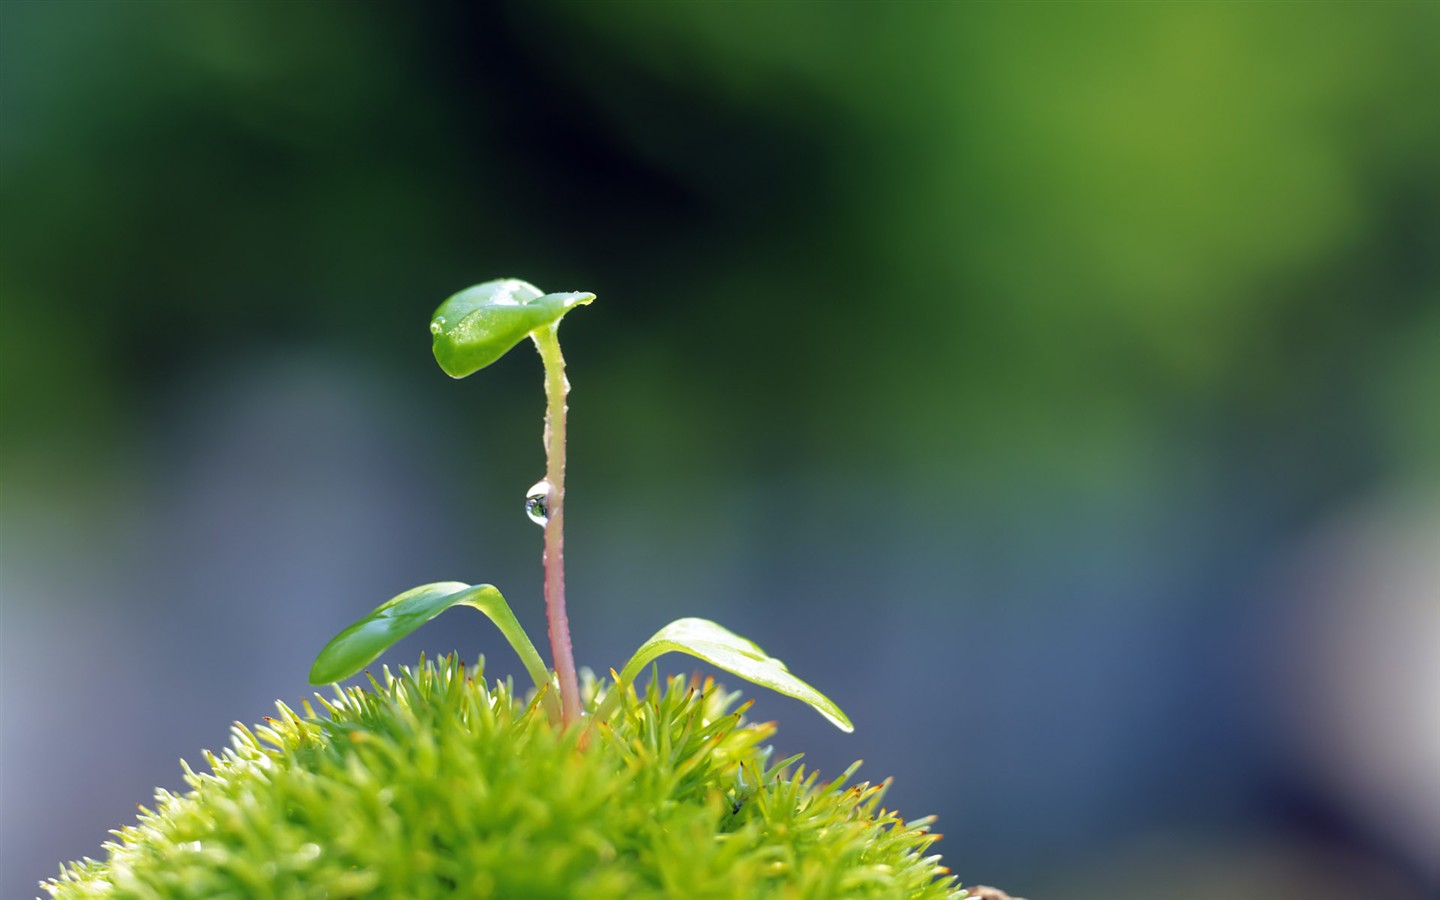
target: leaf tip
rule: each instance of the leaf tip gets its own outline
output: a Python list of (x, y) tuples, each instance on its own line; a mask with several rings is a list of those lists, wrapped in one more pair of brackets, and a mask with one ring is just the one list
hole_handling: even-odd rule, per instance
[(338, 679), (330, 677), (330, 672), (329, 668), (324, 666), (322, 657), (318, 659), (313, 663), (308, 675), (308, 682), (311, 686), (322, 687), (333, 683)]

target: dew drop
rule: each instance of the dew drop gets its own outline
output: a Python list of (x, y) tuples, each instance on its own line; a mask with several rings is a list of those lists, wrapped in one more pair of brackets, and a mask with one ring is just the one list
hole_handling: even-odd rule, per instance
[(429, 325), (432, 335), (439, 335), (447, 321), (445, 319), (442, 315), (441, 317), (436, 317)]
[(549, 510), (548, 506), (550, 494), (552, 489), (550, 483), (543, 479), (534, 484), (527, 492), (525, 503), (525, 510), (529, 518), (538, 525), (545, 526), (548, 521)]

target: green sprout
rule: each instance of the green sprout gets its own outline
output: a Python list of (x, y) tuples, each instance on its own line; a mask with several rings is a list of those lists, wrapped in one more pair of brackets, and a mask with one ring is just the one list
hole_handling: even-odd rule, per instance
[(784, 663), (764, 652), (758, 645), (706, 619), (680, 618), (657, 631), (614, 676), (614, 689), (594, 696), (587, 710), (583, 708), (566, 609), (563, 550), (567, 397), (569, 386), (558, 338), (559, 321), (571, 310), (594, 301), (594, 293), (544, 293), (529, 283), (511, 278), (477, 284), (450, 297), (437, 309), (430, 324), (435, 358), (445, 373), (459, 380), (493, 363), (528, 336), (536, 346), (544, 367), (546, 404), (544, 443), (547, 459), (546, 476), (527, 492), (526, 513), (544, 528), (544, 593), (554, 670), (551, 674), (500, 592), (493, 585), (441, 582), (419, 586), (392, 598), (333, 638), (320, 652), (309, 674), (311, 684), (325, 685), (355, 675), (396, 642), (452, 606), (470, 606), (490, 617), (514, 649), (537, 687), (549, 716), (566, 727), (609, 720), (640, 673), (656, 658), (671, 651), (689, 654), (759, 685), (807, 703), (845, 732), (854, 730), (849, 718), (832, 700), (789, 672)]
[[(932, 816), (907, 821), (880, 805), (889, 783), (850, 782), (859, 762), (828, 783), (792, 758), (771, 762), (774, 723), (744, 721), (745, 705), (710, 678), (660, 678), (654, 660), (678, 651), (810, 705), (845, 732), (853, 728), (841, 709), (753, 643), (706, 619), (682, 618), (659, 629), (606, 684), (575, 667), (565, 610), (563, 556), (566, 381), (556, 330), (566, 311), (594, 300), (589, 293), (544, 294), (524, 281), (502, 280), (471, 287), (443, 303), (432, 320), (435, 356), (446, 373), (460, 379), (495, 361), (528, 335), (541, 353), (546, 383), (546, 476), (527, 495), (526, 513), (544, 528), (544, 589), (554, 670), (547, 666), (495, 586), (448, 581), (422, 585), (396, 596), (331, 639), (313, 663), (311, 683), (332, 685), (333, 694), (287, 706), (252, 728), (236, 722), (229, 749), (204, 755), (208, 773), (182, 763), (188, 791), (157, 790), (155, 803), (105, 843), (106, 858), (72, 861), (40, 886), (54, 898), (360, 898), (539, 897), (561, 900), (751, 899), (768, 897), (957, 900), (972, 897), (933, 853)], [(469, 606), (489, 616), (518, 654), (536, 689), (527, 699), (508, 679), (487, 683), (484, 657), (469, 668), (454, 654), (367, 676), (369, 686), (340, 686), (402, 637), (454, 606)], [(634, 686), (646, 668), (654, 673), (643, 690)]]

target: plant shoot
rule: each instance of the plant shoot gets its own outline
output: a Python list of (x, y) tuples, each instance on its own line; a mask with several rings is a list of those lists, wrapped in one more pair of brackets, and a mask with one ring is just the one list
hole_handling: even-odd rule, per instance
[(493, 585), (441, 582), (419, 586), (390, 599), (332, 639), (321, 651), (310, 672), (310, 682), (321, 686), (356, 674), (390, 646), (448, 608), (463, 605), (478, 609), (494, 622), (518, 654), (551, 717), (568, 729), (584, 720), (606, 722), (615, 714), (641, 672), (656, 658), (671, 651), (689, 654), (745, 679), (807, 703), (845, 732), (854, 728), (838, 705), (788, 671), (784, 663), (761, 650), (759, 646), (706, 619), (681, 618), (659, 630), (633, 654), (608, 690), (594, 692), (587, 709), (579, 683), (566, 611), (564, 545), (567, 379), (558, 336), (559, 321), (571, 310), (594, 301), (592, 292), (544, 293), (528, 282), (506, 278), (473, 286), (450, 297), (436, 310), (430, 324), (435, 358), (445, 373), (459, 380), (491, 364), (529, 336), (542, 359), (546, 405), (544, 430), (545, 476), (526, 492), (526, 515), (544, 528), (543, 590), (554, 671), (546, 667), (500, 592)]

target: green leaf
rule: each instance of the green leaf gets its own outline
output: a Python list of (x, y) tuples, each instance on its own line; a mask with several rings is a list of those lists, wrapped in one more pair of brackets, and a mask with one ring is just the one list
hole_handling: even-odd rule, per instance
[(681, 652), (689, 654), (752, 682), (808, 704), (843, 731), (854, 731), (852, 722), (835, 703), (808, 684), (790, 673), (783, 662), (766, 654), (759, 646), (711, 621), (698, 618), (683, 618), (669, 624), (656, 633), (639, 648), (619, 675), (615, 689), (608, 694), (594, 713), (594, 720), (607, 720), (623, 694), (651, 661), (667, 652)]
[[(318, 655), (309, 674), (310, 684), (322, 685), (341, 680), (358, 672), (391, 646), (446, 610), (458, 605), (470, 606), (484, 613), (496, 624), (515, 650), (539, 689), (550, 688), (550, 673), (498, 589), (488, 584), (471, 586), (460, 582), (439, 582), (413, 588), (387, 601), (331, 639)], [(547, 703), (555, 703), (554, 692), (549, 690)]]
[(453, 378), (463, 378), (493, 363), (535, 330), (556, 324), (572, 307), (591, 303), (596, 296), (591, 293), (561, 293), (543, 294), (533, 285), (517, 279), (501, 279), (472, 286), (450, 297), (437, 308), (431, 322), (434, 355), (443, 370)]

